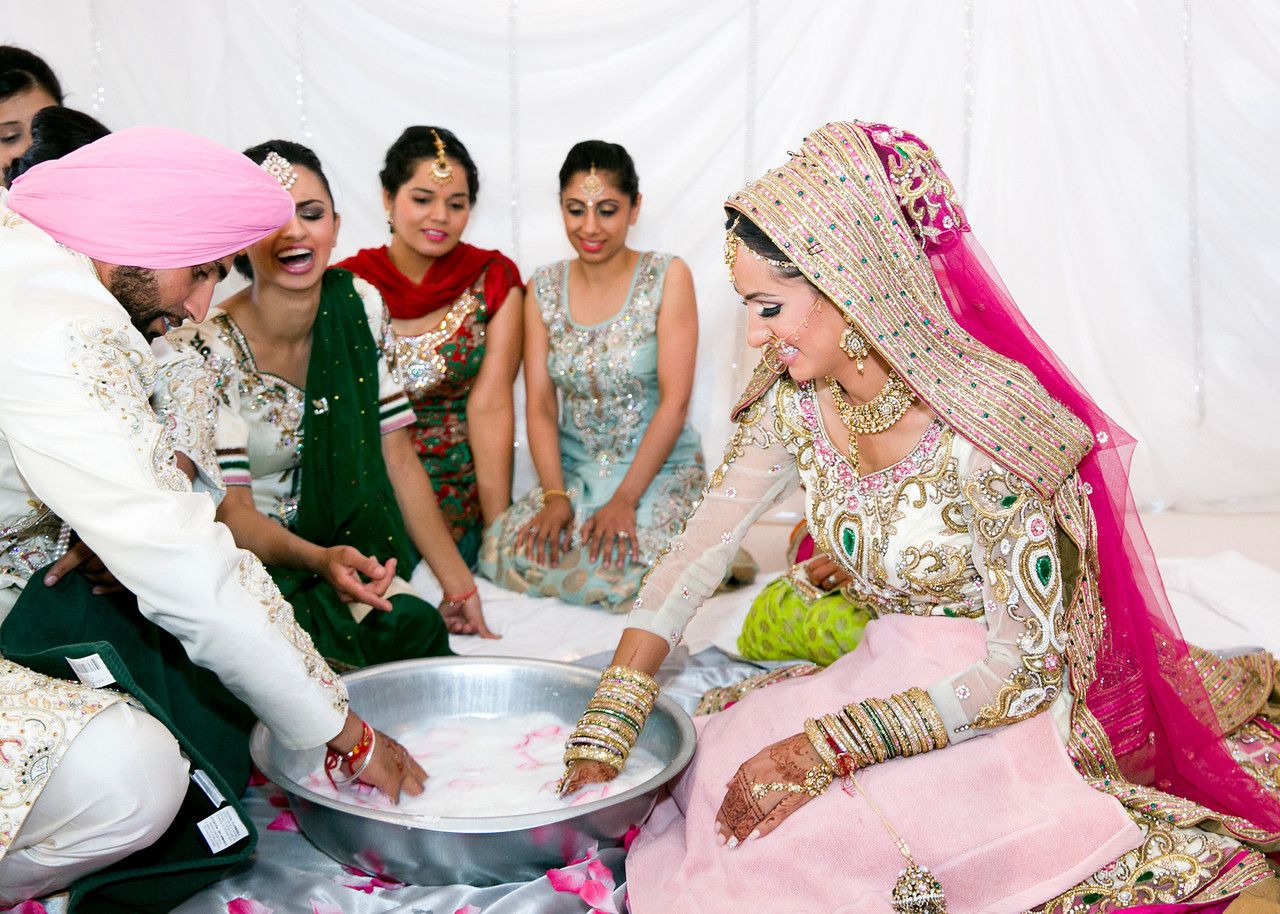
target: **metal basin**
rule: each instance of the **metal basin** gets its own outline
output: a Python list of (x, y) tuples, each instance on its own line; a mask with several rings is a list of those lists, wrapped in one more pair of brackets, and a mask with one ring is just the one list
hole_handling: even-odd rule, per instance
[[(323, 749), (290, 750), (275, 742), (260, 722), (252, 733), (251, 752), (255, 764), (284, 790), (301, 829), (315, 845), (338, 861), (412, 884), (485, 886), (532, 879), (579, 856), (594, 842), (602, 847), (619, 845), (629, 827), (642, 821), (652, 808), (658, 789), (682, 771), (693, 755), (696, 734), (688, 715), (671, 700), (661, 695), (638, 744), (668, 764), (655, 776), (637, 787), (602, 800), (533, 814), (491, 817), (433, 819), (345, 804), (307, 789), (302, 782), (321, 765)], [(508, 658), (452, 657), (401, 661), (345, 675), (353, 707), (374, 727), (394, 736), (437, 719), (470, 716), (491, 717), (550, 711), (571, 723), (581, 715), (599, 680), (599, 672), (565, 663)]]

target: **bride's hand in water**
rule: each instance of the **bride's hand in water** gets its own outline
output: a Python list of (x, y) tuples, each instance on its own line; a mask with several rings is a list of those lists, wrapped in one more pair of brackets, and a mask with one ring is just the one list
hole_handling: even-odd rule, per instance
[(718, 841), (732, 847), (745, 840), (763, 837), (768, 834), (789, 815), (810, 801), (808, 794), (771, 789), (756, 797), (751, 790), (754, 785), (790, 784), (802, 785), (811, 769), (825, 765), (802, 732), (784, 739), (765, 748), (743, 764), (728, 783), (726, 794), (716, 817), (715, 827)]
[(563, 797), (568, 796), (589, 785), (608, 782), (614, 779), (618, 773), (610, 765), (600, 762), (585, 760), (570, 762), (558, 794)]

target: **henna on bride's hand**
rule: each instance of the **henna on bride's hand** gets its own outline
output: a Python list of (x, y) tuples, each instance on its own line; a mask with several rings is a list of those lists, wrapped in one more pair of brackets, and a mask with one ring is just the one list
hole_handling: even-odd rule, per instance
[(765, 815), (758, 801), (752, 796), (751, 789), (752, 783), (744, 768), (740, 768), (731, 781), (719, 811), (717, 818), (739, 842), (746, 840), (757, 824)]
[(806, 775), (815, 763), (812, 752), (806, 738), (802, 744), (790, 739), (772, 745), (768, 750), (770, 760), (781, 776), (780, 780), (802, 783)]

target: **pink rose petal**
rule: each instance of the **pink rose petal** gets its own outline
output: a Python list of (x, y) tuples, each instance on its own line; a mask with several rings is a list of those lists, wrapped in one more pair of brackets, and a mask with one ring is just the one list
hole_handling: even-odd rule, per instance
[(344, 914), (341, 907), (330, 902), (322, 901), (314, 899), (310, 899), (312, 914)]
[(623, 844), (624, 852), (629, 850), (632, 843), (639, 834), (641, 828), (637, 825), (631, 825), (623, 837)]
[(26, 900), (11, 908), (4, 909), (7, 914), (47, 914), (47, 910), (41, 902), (34, 900)]
[(260, 786), (270, 782), (255, 765), (251, 770), (250, 778), (248, 784), (251, 787)]
[(580, 872), (572, 872), (566, 869), (549, 869), (546, 874), (549, 882), (554, 890), (558, 892), (577, 893), (586, 881), (585, 875)]
[(242, 896), (228, 902), (226, 906), (227, 914), (273, 914), (273, 909), (264, 905), (257, 901)]
[(295, 832), (300, 832), (300, 828), (294, 814), (288, 810), (284, 810), (267, 826), (268, 830), (276, 831)]
[(611, 870), (601, 861), (597, 858), (588, 862), (587, 869), (591, 878), (603, 884), (607, 885), (611, 892), (614, 887), (614, 880)]
[(454, 914), (481, 914), (481, 908), (473, 904), (468, 904), (455, 910)]
[[(611, 897), (613, 888), (595, 880), (587, 880), (579, 891), (579, 897), (594, 909), (604, 907), (607, 911), (613, 908)], [(611, 913), (616, 914), (616, 910)]]

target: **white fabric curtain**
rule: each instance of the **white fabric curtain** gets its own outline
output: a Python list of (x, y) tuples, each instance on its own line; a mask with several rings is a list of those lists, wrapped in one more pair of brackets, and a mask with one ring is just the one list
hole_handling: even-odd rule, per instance
[(623, 142), (637, 161), (645, 203), (632, 245), (674, 252), (691, 263), (699, 292), (701, 337), (692, 419), (713, 462), (728, 432), (727, 413), (756, 357), (742, 349), (744, 317), (720, 265), (724, 197), (796, 146), (806, 131), (828, 120), (858, 118), (901, 124), (929, 139), (961, 189), (974, 229), (1030, 319), (1103, 404), (1139, 437), (1134, 486), (1142, 504), (1262, 510), (1280, 509), (1280, 410), (1271, 358), (1280, 330), (1280, 235), (1271, 220), (1280, 200), (1269, 162), (1280, 145), (1280, 6), (1272, 0), (919, 0), (892, 4), (874, 0), (656, 0), (635, 4), (540, 0), (183, 0), (6, 0), (0, 39), (43, 54), (62, 77), (70, 105), (94, 112), (112, 128), (158, 122), (190, 129), (240, 148), (275, 136), (304, 141), (324, 160), (344, 220), (339, 256), (386, 237), (377, 174), (385, 148), (410, 123), (444, 124), (457, 132), (478, 162), (482, 187), (467, 239), (512, 253), (524, 271), (570, 253), (558, 216), (556, 172), (571, 143), (591, 137)]

